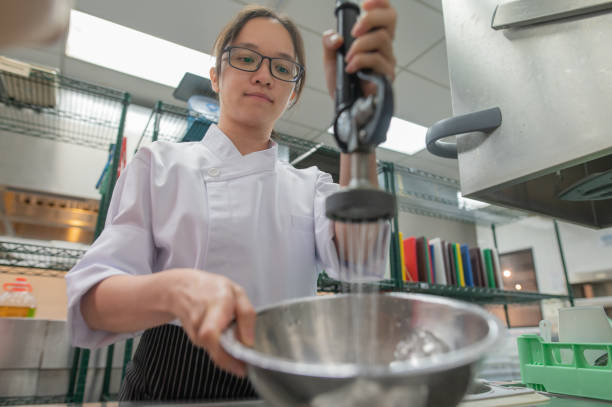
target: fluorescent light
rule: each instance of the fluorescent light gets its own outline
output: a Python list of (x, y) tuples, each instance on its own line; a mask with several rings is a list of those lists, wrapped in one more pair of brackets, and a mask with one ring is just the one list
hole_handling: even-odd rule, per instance
[(72, 10), (66, 49), (67, 56), (105, 67), (117, 71), (173, 87), (177, 87), (185, 72), (190, 72), (209, 79), (209, 70), (215, 63), (215, 58), (209, 55), (111, 22), (76, 10)]
[(464, 209), (469, 211), (472, 210), (483, 208), (489, 206), (490, 206), (490, 204), (476, 200), (468, 198), (466, 198), (462, 196), (460, 191), (458, 191), (457, 194), (457, 198), (459, 206), (460, 209)]
[(393, 117), (387, 134), (387, 140), (383, 143), (379, 145), (379, 147), (407, 154), (412, 155), (422, 150), (426, 147), (425, 140), (427, 128), (423, 126), (395, 117)]
[[(417, 153), (425, 148), (425, 139), (427, 128), (411, 122), (395, 117), (393, 117), (391, 121), (390, 126), (387, 132), (387, 140), (383, 143), (379, 145), (379, 147), (410, 155)], [(328, 130), (329, 133), (333, 134), (333, 125)]]

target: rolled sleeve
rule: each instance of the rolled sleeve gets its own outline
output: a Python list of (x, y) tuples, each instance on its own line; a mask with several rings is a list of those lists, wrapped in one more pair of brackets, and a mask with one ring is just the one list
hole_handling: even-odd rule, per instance
[(137, 333), (116, 333), (91, 329), (84, 320), (80, 307), (81, 299), (92, 287), (109, 277), (116, 275), (144, 275), (152, 273), (155, 249), (152, 234), (151, 223), (150, 156), (142, 149), (123, 172), (117, 182), (108, 211), (105, 228), (83, 257), (66, 276), (68, 303), (68, 324), (73, 345), (88, 348), (101, 347), (136, 335)]

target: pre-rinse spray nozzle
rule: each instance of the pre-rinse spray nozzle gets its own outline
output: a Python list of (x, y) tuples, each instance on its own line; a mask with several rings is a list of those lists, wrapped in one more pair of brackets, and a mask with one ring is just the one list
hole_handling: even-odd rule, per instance
[[(393, 94), (390, 82), (385, 76), (366, 71), (359, 71), (355, 74), (350, 74), (345, 71), (346, 66), (345, 57), (354, 40), (350, 32), (360, 13), (359, 6), (350, 0), (337, 0), (335, 10), (339, 32), (344, 39), (344, 43), (337, 53), (336, 65), (336, 97), (335, 104), (336, 114), (334, 122), (334, 137), (341, 151), (350, 155), (351, 178), (348, 187), (328, 197), (326, 203), (326, 215), (332, 219), (345, 222), (368, 222), (392, 218), (395, 214), (395, 200), (392, 195), (372, 185), (369, 180), (369, 174), (376, 170), (371, 168), (372, 163), (369, 159), (369, 154), (373, 152), (377, 146), (386, 140), (386, 136), (393, 114)], [(376, 84), (376, 93), (364, 97), (361, 90), (361, 80)]]

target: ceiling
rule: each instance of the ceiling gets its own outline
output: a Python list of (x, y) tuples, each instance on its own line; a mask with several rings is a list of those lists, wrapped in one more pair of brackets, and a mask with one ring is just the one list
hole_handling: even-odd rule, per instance
[[(323, 31), (336, 26), (333, 11), (334, 0), (258, 0), (254, 1), (234, 0), (104, 0), (76, 0), (76, 9), (203, 52), (211, 53), (212, 45), (219, 31), (246, 3), (264, 4), (289, 15), (298, 23), (304, 38), (306, 48), (308, 76), (300, 102), (286, 113), (277, 124), (276, 130), (286, 134), (335, 146), (334, 138), (325, 132), (331, 122), (334, 108), (325, 86), (323, 73), (321, 36)], [(395, 84), (396, 116), (426, 126), (452, 114), (441, 4), (441, 0), (391, 0), (398, 13), (398, 20), (394, 48), (398, 63)], [(59, 68), (63, 74), (102, 85), (131, 92), (134, 103), (150, 107), (158, 100), (174, 104), (182, 103), (172, 97), (172, 88), (65, 57), (63, 43), (37, 49), (14, 49), (3, 54)], [(410, 156), (379, 148), (378, 158), (455, 179), (459, 178), (456, 161), (435, 157), (425, 150)]]

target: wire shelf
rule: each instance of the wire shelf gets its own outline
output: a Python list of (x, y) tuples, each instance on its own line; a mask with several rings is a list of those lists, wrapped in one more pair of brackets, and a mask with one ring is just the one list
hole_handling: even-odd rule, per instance
[(67, 271), (71, 269), (85, 253), (86, 250), (78, 249), (72, 249), (31, 244), (0, 241), (0, 266), (16, 267), (32, 269), (39, 269), (61, 271)]
[(64, 278), (67, 271), (63, 270), (53, 270), (36, 268), (32, 268), (16, 266), (0, 266), (0, 274), (12, 275), (23, 276), (28, 276), (60, 278)]
[[(491, 205), (484, 208), (462, 208), (457, 196), (460, 189), (459, 181), (420, 170), (412, 168), (394, 165), (398, 203), (398, 207), (401, 211), (439, 218), (467, 223), (489, 224), (506, 224), (519, 220), (527, 215), (523, 212)], [(321, 152), (336, 155), (340, 153), (338, 149), (318, 144), (312, 141), (277, 133), (273, 136), (274, 140), (281, 144), (286, 145), (299, 154), (309, 151), (314, 148)], [(379, 172), (386, 163), (379, 161)]]
[(460, 186), (458, 181), (445, 177), (432, 174), (419, 170), (395, 165), (395, 180), (398, 202), (398, 207), (400, 211), (455, 221), (488, 225), (495, 224), (505, 224), (513, 222), (527, 216), (524, 212), (499, 207), (491, 205), (484, 207), (474, 207), (460, 199)]
[(70, 143), (107, 151), (109, 145), (116, 140), (123, 110), (128, 97), (126, 93), (90, 84), (53, 73), (34, 70), (26, 77), (0, 70), (0, 130), (31, 136)]
[[(145, 145), (155, 140), (174, 142), (181, 142), (187, 133), (192, 122), (201, 119), (215, 123), (216, 118), (181, 107), (161, 102), (158, 102), (151, 114), (142, 135), (138, 147)], [(300, 154), (308, 151), (316, 147), (319, 151), (337, 155), (339, 151), (330, 147), (319, 145), (311, 141), (275, 132), (272, 134), (272, 139), (278, 143), (289, 147), (291, 151)]]
[(311, 150), (314, 149), (319, 152), (326, 153), (330, 155), (338, 156), (340, 153), (340, 151), (334, 148), (318, 143), (308, 140), (291, 136), (285, 134), (274, 132), (271, 138), (277, 143), (288, 146), (292, 151), (298, 154), (302, 154)]
[(460, 287), (448, 285), (431, 284), (418, 282), (416, 283), (403, 283), (401, 287), (397, 287), (393, 281), (389, 280), (384, 280), (377, 283), (367, 283), (360, 286), (342, 282), (332, 279), (323, 272), (318, 279), (318, 290), (322, 292), (354, 292), (359, 290), (366, 291), (387, 291), (419, 293), (443, 296), (480, 304), (501, 304), (524, 303), (536, 302), (544, 300), (568, 300), (569, 296), (563, 295), (538, 293), (534, 292), (512, 291), (506, 291), (492, 288), (482, 287)]
[(187, 133), (191, 124), (197, 120), (202, 120), (208, 122), (214, 122), (216, 118), (181, 107), (161, 102), (158, 102), (152, 112), (145, 128), (138, 143), (137, 149), (152, 142), (157, 140), (171, 142), (179, 142), (183, 140)]

